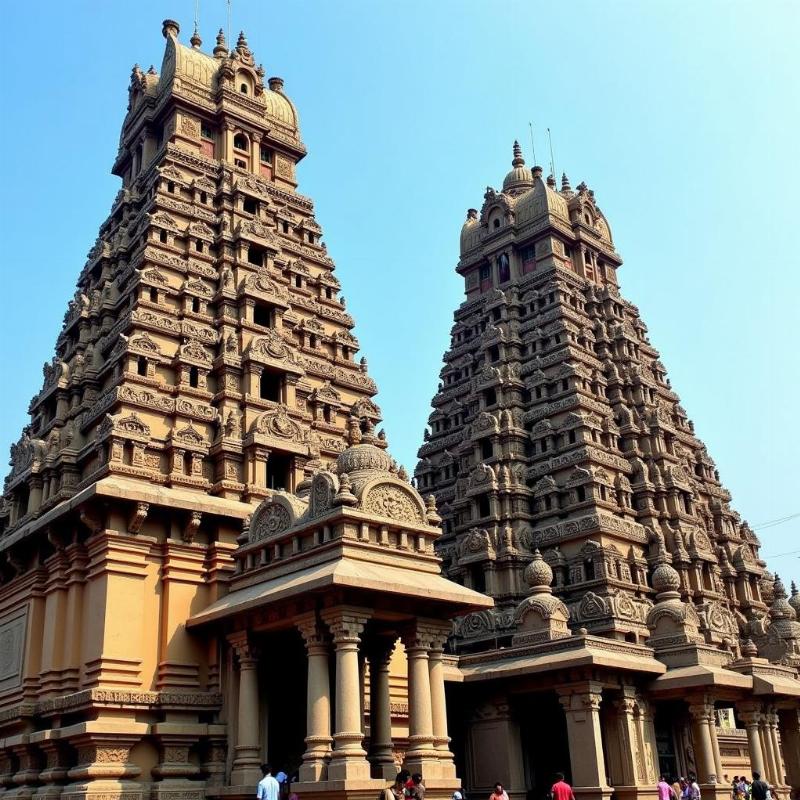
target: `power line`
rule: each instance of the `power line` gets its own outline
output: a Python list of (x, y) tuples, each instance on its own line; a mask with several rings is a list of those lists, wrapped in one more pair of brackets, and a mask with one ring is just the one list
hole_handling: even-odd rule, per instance
[(800, 517), (800, 512), (797, 512), (790, 515), (765, 522), (754, 526), (754, 529), (761, 530), (779, 525), (796, 518)]

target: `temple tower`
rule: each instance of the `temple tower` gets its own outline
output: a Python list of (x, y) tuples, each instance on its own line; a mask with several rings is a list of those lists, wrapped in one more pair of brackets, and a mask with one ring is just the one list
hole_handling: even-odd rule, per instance
[(415, 476), (421, 492), (435, 492), (445, 531), (437, 546), (450, 578), (494, 596), (497, 607), (463, 619), (457, 629), (460, 649), (472, 650), (510, 641), (515, 629), (513, 610), (528, 593), (522, 576), (537, 547), (554, 572), (554, 591), (569, 607), (571, 627), (621, 640), (644, 643), (648, 637), (647, 616), (654, 595), (647, 574), (666, 559), (680, 575), (680, 597), (696, 607), (703, 641), (738, 655), (741, 637), (764, 638), (773, 580), (759, 557), (759, 539), (730, 507), (730, 496), (671, 385), (636, 307), (620, 295), (616, 273), (622, 262), (614, 246), (610, 226), (586, 183), (573, 190), (565, 174), (559, 189), (553, 176), (543, 179), (541, 167), (528, 168), (515, 141), (512, 165), (500, 192), (488, 187), (481, 210), (469, 209), (462, 231), (458, 273), (464, 277), (466, 298), (457, 311)]
[[(160, 780), (153, 793), (178, 790), (185, 799), (221, 783), (227, 770), (223, 703), (225, 655), (214, 638), (203, 641), (187, 634), (189, 616), (224, 594), (243, 524), (259, 503), (276, 493), (307, 490), (312, 473), (336, 461), (356, 429), (372, 430), (380, 415), (359, 346), (310, 199), (297, 192), (296, 167), (305, 154), (296, 112), (279, 78), (266, 79), (243, 34), (230, 49), (221, 30), (209, 56), (196, 31), (189, 47), (179, 41), (179, 24), (167, 19), (162, 70), (132, 68), (127, 111), (112, 172), (123, 182), (80, 275), (40, 391), (30, 402), (31, 421), (13, 447), (0, 518), (0, 742), (0, 785), (27, 796), (44, 782), (66, 798), (148, 795), (151, 773)], [(376, 448), (385, 449), (385, 438), (371, 433)]]

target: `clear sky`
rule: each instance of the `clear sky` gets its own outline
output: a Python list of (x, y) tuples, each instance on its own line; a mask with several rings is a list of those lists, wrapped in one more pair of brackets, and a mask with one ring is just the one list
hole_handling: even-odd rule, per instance
[[(557, 171), (594, 189), (625, 263), (619, 273), (623, 293), (639, 308), (698, 435), (704, 439), (739, 512), (755, 526), (800, 512), (798, 434), (798, 216), (800, 97), (797, 2), (538, 2), (331, 0), (233, 0), (232, 31), (243, 29), (268, 75), (279, 75), (299, 108), (303, 137), (310, 153), (299, 169), (300, 190), (312, 197), (372, 374), (377, 381), (392, 453), (412, 471), (462, 286), (455, 272), (459, 232), (467, 207), (480, 207), (486, 185), (499, 186), (510, 165), (512, 141), (518, 137), (531, 164), (529, 121), (535, 126), (537, 160), (547, 166), (544, 129), (552, 129)], [(194, 0), (139, 0), (135, 2), (50, 2), (4, 4), (3, 154), (0, 236), (2, 246), (0, 446), (4, 452), (19, 435), (30, 399), (38, 390), (79, 271), (119, 186), (111, 175), (133, 62), (161, 67), (161, 20), (168, 16), (181, 22), (183, 42), (191, 36)], [(800, 551), (800, 536), (800, 518), (759, 531), (770, 566), (787, 579), (800, 579)], [(225, 0), (200, 0), (200, 31), (207, 51), (226, 20)]]

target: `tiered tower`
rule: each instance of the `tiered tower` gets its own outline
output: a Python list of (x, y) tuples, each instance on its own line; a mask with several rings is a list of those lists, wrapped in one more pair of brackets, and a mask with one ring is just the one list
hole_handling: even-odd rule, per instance
[(275, 488), (294, 489), (313, 468), (344, 450), (343, 436), (350, 413), (377, 422), (374, 382), (366, 375), (366, 361), (355, 362), (358, 346), (310, 200), (296, 192), (295, 166), (305, 154), (295, 109), (277, 77), (266, 82), (242, 34), (230, 52), (220, 31), (213, 56), (202, 53), (196, 33), (189, 48), (179, 43), (177, 23), (164, 22), (166, 48), (161, 74), (134, 66), (129, 91), (129, 105), (113, 170), (123, 183), (82, 272), (51, 362), (44, 365), (44, 386), (30, 404), (31, 422), (12, 451), (12, 472), (6, 484), (7, 532), (18, 529), (105, 476), (112, 475), (239, 500), (259, 499)]
[(654, 596), (647, 579), (651, 568), (668, 560), (680, 576), (680, 598), (695, 605), (706, 642), (738, 654), (741, 637), (752, 637), (770, 657), (790, 653), (796, 645), (766, 635), (774, 581), (759, 558), (759, 539), (730, 507), (730, 496), (671, 385), (635, 306), (620, 296), (616, 272), (622, 262), (614, 247), (609, 224), (584, 182), (573, 191), (565, 174), (559, 191), (553, 176), (543, 179), (541, 167), (527, 168), (516, 142), (512, 166), (499, 192), (488, 187), (481, 212), (470, 208), (461, 235), (461, 257), (456, 271), (465, 278), (466, 299), (458, 309), (415, 476), (421, 491), (435, 493), (445, 529), (438, 546), (449, 577), (494, 596), (497, 607), (462, 619), (457, 630), (462, 650), (508, 642), (514, 630), (513, 611), (527, 594), (522, 572), (537, 547), (554, 572), (554, 591), (569, 607), (571, 628), (640, 643), (648, 638), (647, 615)]
[[(180, 797), (204, 796), (199, 768), (209, 787), (223, 782), (226, 730), (217, 723), (222, 706), (221, 649), (215, 639), (199, 640), (185, 631), (189, 616), (225, 593), (243, 523), (271, 490), (304, 491), (313, 472), (335, 461), (358, 428), (371, 431), (379, 416), (365, 359), (355, 360), (359, 348), (310, 200), (297, 192), (296, 165), (305, 156), (296, 111), (279, 78), (266, 80), (242, 33), (231, 50), (220, 30), (212, 55), (204, 54), (196, 31), (189, 47), (179, 42), (178, 24), (167, 19), (162, 26), (166, 44), (161, 71), (132, 68), (127, 112), (113, 171), (123, 182), (70, 300), (52, 360), (44, 365), (44, 386), (30, 404), (31, 421), (12, 450), (0, 521), (0, 786), (29, 793), (44, 780), (63, 786), (65, 799), (118, 793), (135, 800), (150, 791), (132, 782), (138, 776), (191, 781)], [(146, 745), (130, 753), (148, 729), (142, 719), (161, 722)], [(387, 445), (381, 434), (370, 434), (381, 450)]]

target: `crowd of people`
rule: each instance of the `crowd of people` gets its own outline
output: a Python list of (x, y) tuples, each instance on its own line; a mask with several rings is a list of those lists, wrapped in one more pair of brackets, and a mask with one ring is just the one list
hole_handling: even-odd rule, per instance
[[(263, 776), (257, 787), (256, 800), (298, 800), (298, 796), (291, 791), (292, 779), (297, 780), (297, 775), (289, 776), (283, 769), (273, 776), (271, 766), (265, 763), (261, 768)], [(402, 770), (396, 774), (394, 782), (383, 790), (379, 800), (425, 800), (425, 784), (422, 774)], [(695, 775), (691, 773), (686, 777), (679, 777), (671, 780), (665, 775), (661, 775), (657, 786), (658, 800), (702, 800), (700, 786)], [(731, 800), (779, 800), (778, 795), (770, 784), (763, 780), (758, 772), (754, 772), (752, 782), (745, 776), (734, 776), (731, 786)], [(563, 773), (556, 773), (547, 800), (575, 800), (572, 788), (566, 781)], [(502, 783), (496, 782), (488, 800), (510, 800)], [(467, 800), (466, 793), (462, 787), (452, 794), (452, 800)]]

